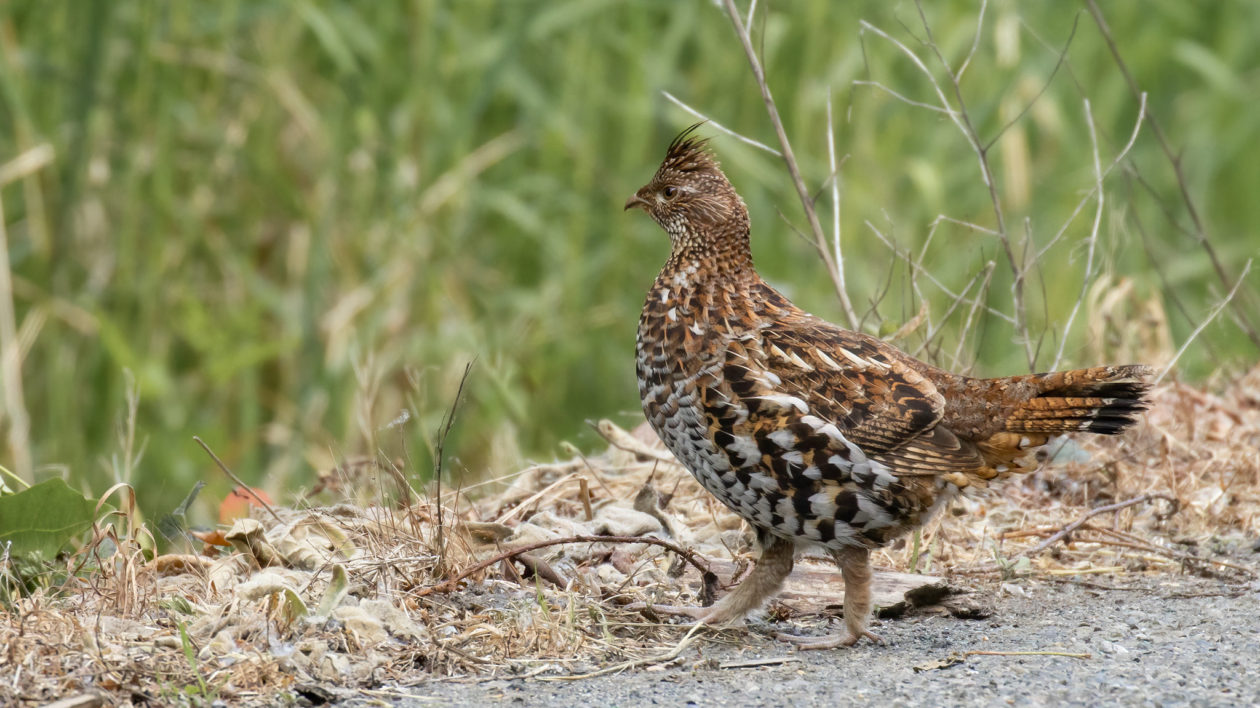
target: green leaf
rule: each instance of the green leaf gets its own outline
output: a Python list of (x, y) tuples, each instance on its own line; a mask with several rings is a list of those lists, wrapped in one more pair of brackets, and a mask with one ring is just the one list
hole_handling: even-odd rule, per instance
[(16, 494), (0, 497), (0, 545), (12, 541), (11, 553), (15, 556), (38, 555), (50, 560), (71, 540), (91, 526), (96, 505), (95, 501), (84, 497), (70, 488), (62, 479), (55, 478), (29, 488)]
[(301, 618), (305, 617), (309, 614), (309, 610), (303, 601), (297, 593), (291, 589), (285, 588), (282, 593), (282, 612), (285, 620), (289, 625)]
[(320, 602), (317, 612), (320, 617), (327, 617), (331, 615), (332, 611), (338, 607), (348, 592), (349, 588), (348, 576), (343, 566), (336, 563), (333, 568), (331, 581)]
[(187, 598), (181, 595), (172, 595), (166, 599), (158, 601), (159, 606), (171, 612), (183, 615), (192, 615), (196, 614), (196, 610)]

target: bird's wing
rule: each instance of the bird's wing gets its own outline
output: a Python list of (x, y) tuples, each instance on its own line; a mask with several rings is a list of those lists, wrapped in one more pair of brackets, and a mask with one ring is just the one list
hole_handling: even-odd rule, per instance
[(836, 454), (843, 458), (854, 454), (878, 460), (896, 476), (943, 476), (955, 471), (985, 478), (985, 462), (974, 444), (957, 436), (940, 424), (946, 402), (933, 383), (913, 368), (907, 358), (878, 339), (841, 329), (807, 314), (788, 322), (748, 331), (728, 341), (722, 353), (719, 387), (707, 408), (713, 427), (753, 441), (770, 463), (772, 453), (797, 451), (821, 470), (823, 478), (848, 479), (844, 469), (829, 469), (828, 461)]
[(764, 496), (763, 509), (749, 512), (758, 522), (826, 543), (845, 537), (857, 542), (879, 544), (923, 522), (936, 506), (947, 481), (964, 487), (971, 476), (984, 478), (986, 465), (975, 444), (959, 438), (940, 423), (945, 401), (933, 384), (881, 341), (840, 329), (810, 317), (787, 326), (771, 326), (744, 332), (727, 341), (699, 389), (713, 444), (725, 452), (731, 463), (726, 482), (732, 499), (747, 494), (751, 505)]

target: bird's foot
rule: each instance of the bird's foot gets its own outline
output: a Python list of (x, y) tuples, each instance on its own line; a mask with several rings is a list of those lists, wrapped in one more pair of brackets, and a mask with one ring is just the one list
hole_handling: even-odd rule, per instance
[(867, 630), (862, 630), (859, 634), (849, 633), (824, 636), (807, 636), (778, 632), (774, 635), (776, 639), (794, 644), (799, 650), (821, 650), (832, 649), (843, 646), (850, 647), (857, 643), (863, 636), (879, 644), (885, 643), (881, 637)]

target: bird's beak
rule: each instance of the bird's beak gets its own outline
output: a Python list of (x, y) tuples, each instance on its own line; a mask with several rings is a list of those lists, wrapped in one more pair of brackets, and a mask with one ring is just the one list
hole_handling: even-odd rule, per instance
[(633, 208), (647, 209), (648, 203), (636, 193), (627, 200), (624, 206), (624, 211)]

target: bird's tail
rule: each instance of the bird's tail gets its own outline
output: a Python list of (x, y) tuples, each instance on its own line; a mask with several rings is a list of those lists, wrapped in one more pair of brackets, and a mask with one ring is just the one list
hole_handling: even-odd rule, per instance
[(1060, 433), (1083, 432), (1110, 435), (1119, 434), (1136, 422), (1139, 415), (1148, 405), (1149, 377), (1153, 370), (1143, 365), (1108, 366), (988, 380), (989, 385), (1002, 390), (1019, 392), (1014, 401), (1008, 400), (1002, 430), (976, 443), (989, 467), (977, 476), (983, 478), (1002, 477), (1036, 468), (1036, 463), (1030, 454)]
[(1085, 432), (1110, 435), (1120, 433), (1135, 423), (1139, 414), (1147, 407), (1148, 379), (1153, 369), (1142, 365), (1107, 366), (1018, 377), (1030, 381), (1039, 393), (1006, 415), (1005, 430), (1012, 433), (1046, 433)]

